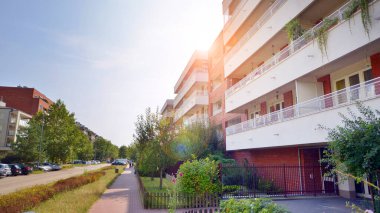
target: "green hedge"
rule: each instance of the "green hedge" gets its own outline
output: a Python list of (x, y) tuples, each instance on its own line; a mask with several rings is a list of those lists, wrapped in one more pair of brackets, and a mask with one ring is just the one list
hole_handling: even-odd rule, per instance
[(239, 200), (231, 199), (225, 201), (221, 201), (220, 207), (222, 213), (249, 213), (253, 212), (258, 213), (290, 213), (286, 209), (278, 205), (269, 199), (261, 198), (258, 198), (254, 199), (243, 199)]
[(95, 172), (87, 173), (79, 176), (73, 177), (55, 182), (53, 185), (48, 184), (46, 185), (40, 185), (25, 189), (12, 193), (0, 196), (0, 213), (16, 213), (25, 211), (32, 208), (36, 206), (40, 203), (52, 197), (56, 194), (64, 191), (71, 190), (76, 188), (96, 181), (101, 177), (105, 175), (105, 171), (97, 171)]

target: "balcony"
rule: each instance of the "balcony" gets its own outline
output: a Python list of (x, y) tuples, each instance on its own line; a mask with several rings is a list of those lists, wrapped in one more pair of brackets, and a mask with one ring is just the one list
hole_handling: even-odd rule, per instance
[(173, 105), (175, 108), (182, 99), (183, 99), (186, 94), (191, 88), (195, 83), (199, 82), (203, 83), (207, 83), (208, 81), (208, 73), (206, 72), (194, 72), (186, 81), (186, 82), (183, 86), (180, 91), (175, 98), (173, 104)]
[(276, 54), (262, 65), (254, 70), (241, 80), (226, 91), (226, 112), (230, 112), (235, 109), (253, 100), (266, 94), (274, 89), (278, 88), (313, 71), (366, 45), (380, 38), (380, 22), (374, 18), (375, 14), (380, 14), (380, 1), (375, 1), (369, 5), (372, 12), (372, 26), (368, 37), (364, 30), (360, 18), (360, 12), (356, 13), (351, 21), (345, 21), (342, 16), (350, 2), (349, 2), (333, 13), (328, 17), (331, 19), (338, 18), (338, 23), (328, 31), (327, 50), (327, 57), (323, 55), (319, 49), (317, 44), (313, 44), (313, 37), (323, 25), (323, 21), (312, 28), (303, 35), (281, 51)]
[(186, 125), (190, 125), (196, 123), (207, 123), (208, 119), (208, 115), (206, 114), (194, 114), (194, 115), (186, 119), (185, 118), (184, 124)]
[(225, 56), (225, 61), (226, 61), (230, 60), (233, 55), (254, 35), (273, 15), (287, 0), (278, 0), (276, 1), (275, 1), (257, 21), (239, 40), (227, 53)]
[(175, 122), (185, 115), (190, 110), (197, 105), (208, 105), (209, 99), (207, 92), (201, 91), (194, 91), (191, 96), (183, 102), (180, 108), (175, 112), (174, 119)]
[(273, 7), (266, 11), (258, 24), (253, 25), (251, 29), (243, 36), (241, 44), (240, 42), (236, 45), (236, 49), (231, 51), (225, 58), (225, 77), (227, 77), (231, 74), (243, 63), (256, 52), (265, 44), (272, 38), (282, 30), (286, 24), (294, 18), (304, 10), (313, 2), (313, 0), (295, 1), (287, 1), (277, 0), (273, 5)]
[(317, 128), (321, 125), (332, 128), (340, 124), (341, 118), (338, 113), (347, 114), (346, 106), (350, 106), (355, 113), (355, 109), (352, 105), (358, 101), (364, 102), (364, 104), (373, 108), (380, 106), (380, 77), (369, 81), (340, 90), (323, 96), (312, 99), (272, 113), (237, 124), (226, 128), (227, 140), (227, 150), (232, 150), (281, 146), (307, 144), (326, 142), (327, 132)]

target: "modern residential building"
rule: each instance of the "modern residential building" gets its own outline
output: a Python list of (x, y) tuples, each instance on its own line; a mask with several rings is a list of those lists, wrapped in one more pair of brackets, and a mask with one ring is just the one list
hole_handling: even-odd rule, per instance
[(91, 142), (95, 142), (96, 138), (100, 137), (94, 132), (84, 125), (79, 122), (76, 122), (76, 126), (86, 135)]
[(208, 121), (208, 109), (209, 99), (207, 85), (208, 87), (208, 69), (207, 52), (195, 51), (189, 61), (187, 65), (183, 71), (174, 88), (176, 96), (173, 102), (173, 106), (175, 111), (174, 118), (174, 123), (177, 125), (186, 125), (190, 124), (194, 122), (203, 121)]
[[(326, 131), (318, 128), (319, 125), (334, 127), (340, 124), (339, 113), (347, 113), (347, 107), (354, 107), (355, 101), (362, 101), (366, 105), (376, 108), (380, 107), (380, 1), (374, 0), (369, 3), (370, 26), (367, 33), (362, 23), (361, 10), (352, 10), (352, 1), (342, 0), (329, 1), (315, 0), (279, 0), (271, 1), (249, 0), (223, 0), (223, 7), (225, 22), (223, 31), (224, 55), (224, 77), (228, 87), (225, 93), (225, 113), (243, 113), (244, 117), (241, 122), (226, 128), (226, 149), (239, 161), (245, 160), (256, 165), (282, 164), (303, 166), (318, 165), (328, 141)], [(339, 183), (339, 194), (345, 197), (353, 197), (359, 194), (368, 196), (368, 187), (355, 186), (354, 180)], [(318, 177), (304, 172), (299, 180), (307, 182), (312, 179), (317, 179), (319, 188), (326, 190), (330, 181), (323, 178), (323, 170)], [(295, 34), (285, 26), (293, 20), (298, 20), (301, 34)], [(293, 39), (287, 36), (293, 34)]]
[(10, 151), (11, 149), (11, 144), (16, 141), (16, 137), (20, 129), (27, 126), (28, 125), (28, 121), (30, 120), (32, 116), (19, 110), (12, 108), (8, 107), (7, 108), (5, 103), (0, 101), (0, 151)]
[(53, 103), (50, 99), (36, 89), (32, 88), (17, 86), (19, 87), (10, 87), (0, 86), (0, 99), (6, 103), (8, 107), (17, 109), (31, 115), (35, 115), (39, 111), (43, 109), (46, 111)]
[(208, 63), (209, 83), (208, 87), (209, 91), (209, 110), (208, 114), (211, 125), (219, 132), (222, 137), (223, 142), (225, 145), (225, 128), (227, 127), (241, 122), (244, 118), (243, 114), (233, 113), (225, 113), (225, 92), (227, 88), (228, 84), (224, 77), (224, 61), (223, 59), (224, 53), (223, 32), (221, 32), (211, 46), (208, 52)]
[(174, 100), (172, 99), (167, 99), (164, 104), (160, 111), (160, 113), (164, 118), (168, 118), (172, 120), (173, 120), (175, 112), (173, 106), (173, 104)]

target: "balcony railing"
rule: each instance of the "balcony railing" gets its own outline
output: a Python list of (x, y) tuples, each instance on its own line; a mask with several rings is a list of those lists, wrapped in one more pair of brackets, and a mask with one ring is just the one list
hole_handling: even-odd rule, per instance
[(371, 99), (380, 97), (380, 77), (375, 79), (343, 89), (332, 93), (309, 100), (278, 111), (274, 112), (252, 119), (243, 122), (226, 128), (226, 134), (230, 135), (269, 125), (282, 122), (316, 113), (319, 113), (328, 110), (341, 107), (355, 103), (357, 101), (363, 101)]
[(243, 7), (247, 2), (249, 0), (241, 0), (241, 2), (239, 4), (235, 9), (233, 13), (229, 17), (224, 26), (224, 29), (228, 28), (231, 24), (233, 19), (235, 19), (235, 18), (239, 12), (240, 12)]
[[(226, 98), (230, 96), (235, 92), (252, 82), (270, 70), (275, 66), (285, 60), (290, 56), (294, 54), (303, 47), (312, 41), (319, 29), (324, 26), (324, 20), (306, 32), (300, 37), (291, 43), (285, 48), (276, 54), (268, 60), (262, 65), (258, 67), (251, 72), (237, 83), (228, 89), (226, 91)], [(333, 19), (337, 18), (338, 22), (345, 21), (342, 14), (348, 7), (352, 1), (352, 0), (345, 4), (336, 11), (326, 18)]]
[[(175, 98), (173, 103), (174, 107), (176, 106), (185, 95), (187, 92), (197, 81), (202, 82), (207, 82), (208, 80), (208, 74), (209, 73), (205, 72), (197, 71), (199, 72), (194, 72), (186, 81), (186, 82), (183, 87), (182, 87), (180, 91)], [(205, 81), (200, 80), (203, 78), (205, 78)], [(200, 79), (197, 78), (199, 77)]]
[(184, 123), (187, 125), (194, 124), (192, 123), (202, 122), (204, 123), (208, 121), (208, 115), (206, 114), (202, 114), (198, 115), (196, 114), (192, 116), (187, 119), (186, 118)]
[(176, 121), (185, 114), (198, 102), (195, 101), (199, 98), (206, 98), (208, 101), (208, 95), (207, 91), (194, 91), (191, 96), (183, 102), (180, 108), (175, 112), (174, 119)]
[(226, 61), (230, 60), (232, 56), (261, 28), (273, 15), (287, 0), (278, 0), (272, 4), (260, 18), (239, 40), (227, 53), (225, 56)]

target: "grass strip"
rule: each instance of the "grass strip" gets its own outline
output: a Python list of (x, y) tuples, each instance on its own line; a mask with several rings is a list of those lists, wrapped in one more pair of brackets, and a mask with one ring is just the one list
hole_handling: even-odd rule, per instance
[(152, 180), (151, 177), (140, 177), (143, 184), (147, 192), (158, 192), (162, 193), (164, 192), (173, 191), (175, 186), (173, 183), (165, 178), (163, 178), (163, 180), (162, 189), (159, 189), (159, 186), (160, 178), (154, 178), (152, 182)]
[(43, 185), (39, 185), (29, 188), (20, 190), (13, 193), (8, 194), (0, 196), (0, 212), (5, 213), (23, 212), (34, 207), (58, 194), (72, 190), (79, 187), (96, 181), (107, 174), (108, 171), (110, 173), (114, 171), (108, 167), (109, 171), (104, 168), (90, 172), (87, 172), (82, 175), (77, 176), (57, 181), (58, 182)]
[[(115, 173), (113, 169), (109, 169), (107, 170), (103, 170), (107, 173), (97, 181), (80, 187), (76, 189), (57, 194), (53, 198), (46, 201), (35, 207), (32, 211), (40, 213), (48, 213), (52, 212), (65, 213), (86, 213), (91, 207), (99, 198), (107, 188), (121, 173)], [(123, 171), (123, 167), (119, 166), (119, 171)]]

